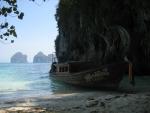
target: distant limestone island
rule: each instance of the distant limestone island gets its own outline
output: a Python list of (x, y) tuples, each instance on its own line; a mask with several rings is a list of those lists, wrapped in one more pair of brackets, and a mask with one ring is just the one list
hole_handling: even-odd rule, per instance
[[(48, 63), (52, 62), (52, 60), (54, 56), (54, 54), (45, 55), (43, 52), (38, 52), (33, 58), (33, 63)], [(18, 52), (16, 53), (11, 57), (10, 62), (13, 63), (28, 63), (27, 59), (27, 55), (22, 54), (24, 53)]]
[(49, 54), (48, 56), (41, 52), (38, 52), (34, 57), (33, 59), (33, 63), (50, 63), (52, 60), (53, 54)]
[(12, 62), (10, 63), (28, 63), (27, 59), (27, 55), (22, 54), (21, 52), (18, 52), (16, 53), (12, 56), (10, 61)]

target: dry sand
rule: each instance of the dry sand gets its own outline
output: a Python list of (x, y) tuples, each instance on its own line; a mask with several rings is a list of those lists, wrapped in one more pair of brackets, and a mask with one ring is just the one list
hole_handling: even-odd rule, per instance
[[(4, 102), (0, 102), (0, 113), (150, 113), (150, 83), (149, 81), (145, 81), (149, 79), (147, 78), (140, 78), (138, 82), (138, 78), (136, 83), (137, 83), (135, 87), (124, 85), (126, 86), (121, 86), (122, 90), (116, 91), (100, 91), (102, 90), (94, 91), (90, 91), (73, 93), (63, 94), (64, 93), (51, 95), (46, 95), (43, 97), (38, 97), (24, 98), (16, 100), (15, 99), (3, 101)], [(127, 79), (121, 83), (123, 84), (127, 83)], [(126, 89), (126, 88), (131, 88), (127, 90)], [(144, 91), (139, 91), (142, 89)]]
[(39, 98), (29, 98), (24, 100), (7, 102), (7, 104), (10, 104), (10, 106), (5, 108), (1, 108), (0, 113), (150, 113), (150, 93), (146, 92), (148, 93), (131, 94), (123, 93), (125, 94), (106, 92), (99, 92), (93, 91), (91, 92), (78, 93), (66, 94), (58, 94), (54, 96), (43, 97)]

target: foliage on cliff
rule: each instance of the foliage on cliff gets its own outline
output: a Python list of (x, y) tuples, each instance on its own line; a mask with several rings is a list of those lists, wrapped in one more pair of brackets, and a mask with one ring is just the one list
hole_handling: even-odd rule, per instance
[(56, 15), (56, 21), (58, 22), (58, 26), (59, 34), (55, 42), (56, 48), (56, 54), (58, 58), (59, 62), (63, 62), (72, 60), (79, 61), (77, 60), (90, 61), (94, 61), (100, 64), (103, 64), (123, 60), (126, 55), (129, 60), (133, 63), (136, 70), (147, 70), (150, 66), (150, 57), (149, 59), (150, 53), (150, 1), (148, 0), (106, 0), (60, 0), (57, 10)]

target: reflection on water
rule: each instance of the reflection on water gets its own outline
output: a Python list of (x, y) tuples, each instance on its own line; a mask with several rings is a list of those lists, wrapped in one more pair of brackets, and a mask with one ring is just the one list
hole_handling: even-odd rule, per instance
[[(49, 72), (51, 65), (52, 64), (45, 64), (41, 63), (43, 64), (0, 64), (0, 101), (4, 100), (5, 99), (16, 99), (20, 98), (29, 97), (42, 96), (55, 94), (60, 93), (75, 93), (80, 92), (91, 91), (91, 89), (87, 89), (69, 85), (55, 81), (51, 80), (49, 77)], [(132, 87), (129, 83), (128, 77), (126, 76), (123, 80), (120, 85), (120, 89), (118, 90), (125, 90), (144, 91), (150, 91), (150, 77), (146, 76), (142, 77), (135, 77), (135, 81), (136, 83), (135, 87)], [(97, 89), (95, 90), (99, 90), (99, 91), (101, 90)]]
[(120, 86), (120, 90), (124, 91), (128, 91), (141, 92), (146, 92), (150, 91), (150, 76), (135, 76), (135, 86), (133, 86), (128, 82), (130, 82), (128, 76), (125, 76), (123, 80), (121, 81)]
[(83, 87), (75, 86), (68, 84), (67, 84), (53, 80), (51, 80), (51, 89), (53, 94), (68, 93), (74, 93), (83, 92), (90, 91), (93, 89)]
[(72, 86), (61, 83), (55, 82), (57, 81), (52, 81), (49, 76), (49, 72), (51, 65), (51, 64), (42, 63), (40, 64), (0, 64), (0, 100), (3, 99), (19, 98), (28, 97), (39, 96), (50, 95), (58, 93), (69, 93), (82, 91), (86, 91), (86, 89), (84, 89), (77, 87)]
[(9, 90), (9, 92), (14, 91), (22, 90), (26, 89), (27, 90), (28, 89), (27, 85), (31, 83), (30, 82), (24, 81), (20, 82), (22, 81), (18, 82), (20, 81), (12, 81), (14, 82), (7, 81), (9, 82), (5, 81), (1, 81), (0, 84), (0, 91), (2, 92), (6, 92), (6, 94)]

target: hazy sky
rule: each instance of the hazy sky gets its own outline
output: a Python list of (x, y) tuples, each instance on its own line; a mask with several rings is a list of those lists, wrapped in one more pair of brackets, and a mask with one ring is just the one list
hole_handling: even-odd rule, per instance
[(9, 22), (10, 23), (15, 25), (16, 27), (17, 34), (18, 36), (14, 43), (12, 44), (5, 42), (7, 44), (2, 44), (4, 43), (0, 42), (0, 62), (8, 62), (10, 61), (10, 57), (15, 53), (20, 51), (28, 56), (28, 61), (31, 62), (32, 62), (33, 56), (38, 53), (37, 52), (41, 51), (46, 55), (51, 53), (54, 52), (54, 41), (58, 33), (57, 32), (57, 25), (55, 20), (55, 16), (56, 9), (58, 2), (58, 0), (48, 0), (45, 3), (41, 2), (43, 0), (35, 0), (38, 2), (30, 2), (27, 0), (18, 0), (18, 5), (19, 10), (23, 11), (25, 15), (23, 20), (19, 20), (13, 17), (9, 16), (7, 19)]

